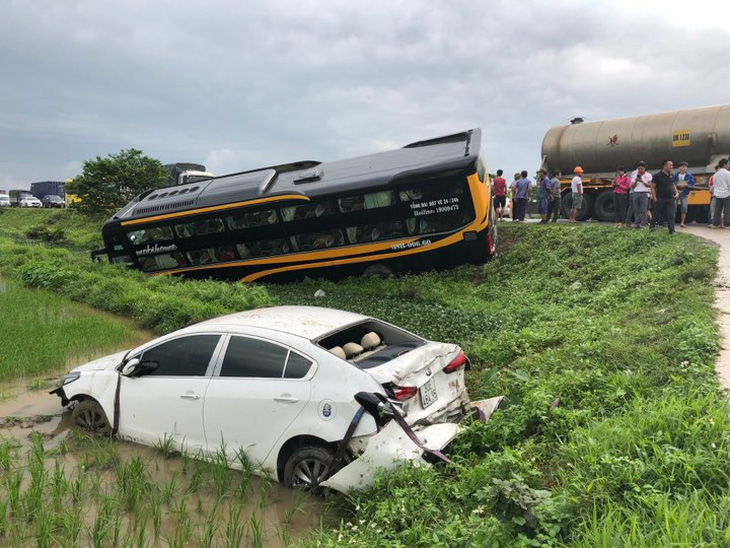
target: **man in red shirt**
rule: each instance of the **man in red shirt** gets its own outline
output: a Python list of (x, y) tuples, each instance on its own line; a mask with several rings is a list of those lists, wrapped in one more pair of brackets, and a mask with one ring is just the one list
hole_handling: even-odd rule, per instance
[(504, 170), (500, 169), (497, 172), (497, 176), (492, 181), (492, 188), (494, 196), (494, 204), (498, 215), (498, 219), (502, 221), (504, 210), (506, 204), (507, 182), (502, 176)]

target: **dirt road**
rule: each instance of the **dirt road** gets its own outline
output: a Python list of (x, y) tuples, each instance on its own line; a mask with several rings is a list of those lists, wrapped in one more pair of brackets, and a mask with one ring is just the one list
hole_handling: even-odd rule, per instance
[(709, 229), (704, 225), (693, 226), (683, 229), (678, 229), (679, 232), (689, 233), (712, 241), (720, 245), (719, 268), (718, 276), (715, 281), (716, 295), (716, 305), (720, 313), (718, 318), (721, 334), (721, 350), (716, 362), (716, 368), (721, 385), (726, 389), (730, 389), (730, 229)]

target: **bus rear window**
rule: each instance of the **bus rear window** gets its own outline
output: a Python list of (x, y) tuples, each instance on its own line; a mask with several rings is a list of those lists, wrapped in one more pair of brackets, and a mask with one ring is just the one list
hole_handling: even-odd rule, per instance
[(399, 191), (399, 198), (405, 205), (406, 227), (409, 235), (419, 235), (450, 231), (464, 226), (474, 220), (474, 212), (469, 193), (466, 191), (465, 180), (457, 178), (445, 178), (425, 184), (414, 185), (410, 187)]
[(172, 229), (168, 226), (158, 226), (129, 232), (127, 236), (130, 242), (137, 245), (149, 242), (159, 242), (173, 239)]

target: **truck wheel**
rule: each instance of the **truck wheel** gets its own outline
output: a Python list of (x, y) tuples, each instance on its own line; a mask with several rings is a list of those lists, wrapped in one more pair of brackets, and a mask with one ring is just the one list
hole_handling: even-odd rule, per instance
[(581, 208), (578, 212), (576, 218), (579, 221), (584, 221), (590, 218), (593, 214), (593, 209), (594, 197), (590, 194), (584, 193), (583, 198), (583, 203)]
[(320, 446), (311, 445), (298, 448), (288, 458), (284, 469), (283, 482), (285, 486), (295, 489), (301, 489), (316, 493), (322, 492), (319, 484), (329, 471), (329, 467), (334, 457), (334, 453), (330, 449)]
[(565, 218), (569, 218), (570, 212), (572, 205), (572, 195), (569, 191), (562, 195), (561, 205), (562, 213)]
[(613, 199), (613, 193), (609, 191), (604, 191), (596, 198), (594, 206), (594, 213), (596, 218), (600, 221), (607, 222), (615, 220), (615, 207)]
[(72, 423), (76, 426), (91, 433), (102, 435), (111, 435), (112, 429), (104, 411), (99, 403), (94, 400), (88, 399), (77, 403), (71, 415)]

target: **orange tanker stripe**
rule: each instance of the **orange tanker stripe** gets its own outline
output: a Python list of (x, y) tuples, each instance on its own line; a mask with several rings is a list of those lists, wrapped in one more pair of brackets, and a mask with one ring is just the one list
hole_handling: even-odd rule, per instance
[(283, 195), (247, 201), (231, 203), (222, 205), (203, 208), (148, 217), (126, 221), (119, 223), (123, 226), (151, 222), (180, 217), (196, 214), (230, 209), (245, 206), (258, 205), (256, 204), (294, 199), (310, 201), (310, 197), (299, 195)]

